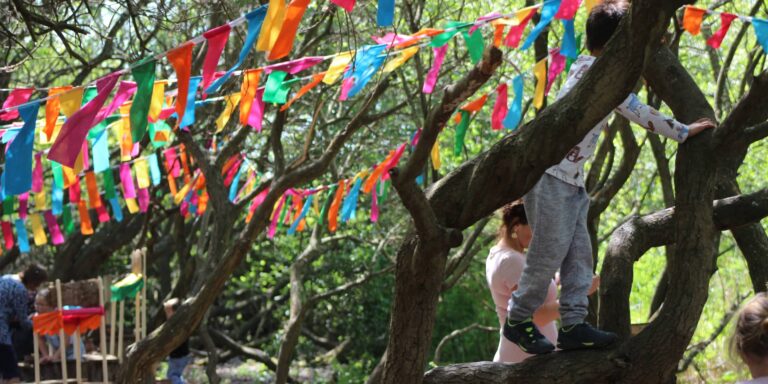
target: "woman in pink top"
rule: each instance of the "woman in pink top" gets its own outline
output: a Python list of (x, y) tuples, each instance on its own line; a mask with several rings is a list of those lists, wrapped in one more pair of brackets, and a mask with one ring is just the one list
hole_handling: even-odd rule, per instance
[[(516, 288), (524, 268), (526, 259), (525, 250), (531, 241), (532, 235), (522, 202), (518, 201), (506, 205), (502, 209), (502, 224), (499, 231), (498, 242), (490, 251), (486, 264), (486, 276), (496, 308), (500, 326), (503, 325), (507, 312), (507, 304), (512, 293)], [(554, 344), (557, 342), (557, 328), (555, 322), (559, 317), (559, 305), (557, 301), (557, 290), (554, 279), (550, 283), (545, 301), (533, 315), (533, 321), (544, 336)], [(500, 334), (500, 340), (493, 362), (515, 363), (523, 360), (530, 356)]]

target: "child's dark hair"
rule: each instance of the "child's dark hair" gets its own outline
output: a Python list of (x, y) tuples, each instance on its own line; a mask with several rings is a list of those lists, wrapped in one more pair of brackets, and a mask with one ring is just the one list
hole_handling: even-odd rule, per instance
[(586, 28), (586, 46), (589, 51), (603, 49), (608, 41), (614, 33), (624, 15), (625, 15), (630, 4), (625, 0), (605, 0), (604, 2), (593, 7), (588, 17)]
[(41, 265), (37, 263), (32, 263), (22, 272), (21, 282), (27, 287), (34, 289), (38, 287), (43, 283), (48, 280), (48, 275), (46, 269)]
[(760, 292), (755, 297), (745, 304), (738, 314), (736, 325), (731, 342), (732, 351), (737, 351), (741, 357), (749, 356), (759, 358), (763, 358), (768, 357), (768, 297), (765, 292)]
[(502, 207), (501, 211), (502, 221), (502, 225), (499, 231), (499, 238), (510, 238), (512, 234), (513, 228), (516, 225), (527, 225), (528, 223), (527, 218), (523, 204), (521, 200), (519, 200), (509, 203)]

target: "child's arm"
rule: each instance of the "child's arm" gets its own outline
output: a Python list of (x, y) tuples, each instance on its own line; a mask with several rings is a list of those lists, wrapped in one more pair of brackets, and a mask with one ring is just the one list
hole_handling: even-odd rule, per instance
[(715, 127), (714, 123), (707, 119), (702, 119), (689, 125), (685, 125), (670, 117), (664, 115), (655, 109), (641, 102), (633, 92), (623, 103), (616, 108), (616, 111), (631, 121), (653, 132), (672, 139), (679, 142), (684, 142), (687, 138), (692, 137), (704, 130)]

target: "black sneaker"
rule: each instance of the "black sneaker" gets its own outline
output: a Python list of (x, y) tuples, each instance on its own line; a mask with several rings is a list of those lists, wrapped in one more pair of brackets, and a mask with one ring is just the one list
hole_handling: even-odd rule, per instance
[(542, 335), (530, 319), (515, 323), (507, 318), (503, 327), (503, 335), (509, 340), (516, 345), (523, 351), (527, 353), (537, 355), (552, 352), (555, 348), (553, 344)]
[(589, 324), (587, 322), (559, 328), (557, 347), (562, 350), (587, 349), (594, 349), (607, 347), (615, 342), (619, 338), (615, 333), (598, 330)]

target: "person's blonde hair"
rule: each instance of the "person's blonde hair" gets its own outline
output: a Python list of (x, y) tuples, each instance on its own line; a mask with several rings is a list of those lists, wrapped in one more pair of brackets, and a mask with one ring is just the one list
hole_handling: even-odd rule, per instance
[(768, 357), (768, 296), (765, 292), (760, 292), (742, 307), (738, 314), (735, 327), (731, 342), (731, 346), (732, 352), (737, 352), (742, 357), (748, 356), (758, 358), (763, 358)]

